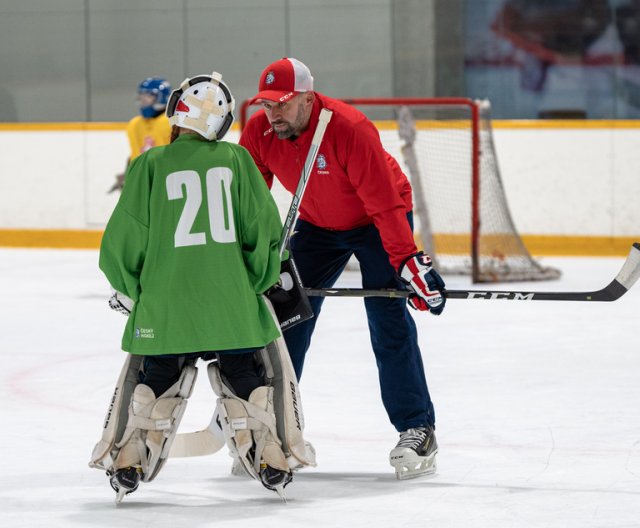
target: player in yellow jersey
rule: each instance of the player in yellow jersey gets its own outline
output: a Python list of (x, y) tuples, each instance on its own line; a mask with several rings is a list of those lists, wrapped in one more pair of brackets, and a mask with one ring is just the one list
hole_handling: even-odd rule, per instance
[[(150, 77), (141, 82), (139, 86), (137, 99), (141, 115), (136, 116), (129, 121), (126, 129), (130, 146), (130, 155), (127, 161), (125, 169), (131, 161), (144, 152), (155, 146), (167, 145), (170, 141), (171, 127), (165, 113), (166, 106), (171, 92), (171, 86), (164, 78)], [(117, 175), (115, 184), (109, 189), (109, 193), (122, 189), (124, 182), (124, 172)]]

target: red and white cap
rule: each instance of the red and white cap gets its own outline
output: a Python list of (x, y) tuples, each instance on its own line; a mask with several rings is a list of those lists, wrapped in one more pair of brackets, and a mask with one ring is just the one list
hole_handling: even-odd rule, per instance
[(271, 64), (265, 68), (260, 77), (259, 86), (259, 91), (254, 97), (251, 102), (257, 102), (264, 100), (283, 102), (303, 92), (313, 91), (313, 78), (309, 69), (305, 64), (294, 58), (284, 58)]

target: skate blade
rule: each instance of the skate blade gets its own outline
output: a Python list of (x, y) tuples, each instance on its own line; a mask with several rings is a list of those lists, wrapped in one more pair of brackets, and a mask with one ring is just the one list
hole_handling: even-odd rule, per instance
[(424, 477), (427, 478), (435, 476), (437, 469), (434, 465), (429, 468), (424, 469), (420, 468), (400, 467), (396, 467), (396, 478), (399, 480), (407, 480), (420, 477)]
[(286, 496), (284, 490), (284, 485), (280, 485), (278, 486), (274, 486), (274, 491), (278, 494), (285, 504), (287, 504), (287, 501)]
[(115, 504), (118, 505), (120, 504), (127, 493), (127, 490), (125, 489), (121, 489), (117, 492), (115, 500)]
[(428, 457), (412, 456), (404, 456), (394, 460), (392, 464), (395, 470), (396, 478), (399, 480), (406, 480), (421, 477), (431, 477), (435, 475), (437, 470), (437, 466), (435, 458), (437, 451)]

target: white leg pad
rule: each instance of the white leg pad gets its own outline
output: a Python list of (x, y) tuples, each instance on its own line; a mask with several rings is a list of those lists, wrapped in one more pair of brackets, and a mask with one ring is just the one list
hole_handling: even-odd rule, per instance
[[(263, 361), (269, 382), (274, 388), (274, 408), (277, 421), (278, 437), (282, 443), (282, 448), (288, 461), (289, 467), (293, 469), (298, 469), (310, 466), (316, 467), (315, 450), (311, 444), (304, 439), (304, 430), (305, 422), (301, 396), (295, 374), (284, 338), (280, 336), (266, 347), (263, 353)], [(269, 300), (264, 298), (274, 320), (277, 324), (277, 318)]]
[(261, 463), (267, 464), (274, 468), (288, 471), (289, 467), (282, 449), (277, 430), (276, 419), (273, 408), (273, 388), (265, 386), (257, 387), (250, 395), (248, 401), (238, 398), (222, 381), (217, 363), (211, 363), (208, 367), (208, 372), (212, 387), (218, 396), (217, 407), (222, 426), (231, 455), (239, 460), (247, 472), (254, 478), (258, 478)]
[(115, 444), (121, 440), (125, 430), (128, 419), (128, 407), (135, 387), (138, 383), (138, 375), (142, 362), (142, 356), (126, 354), (126, 358), (115, 387), (105, 419), (101, 438), (94, 448), (90, 459), (89, 466), (98, 469), (105, 470), (111, 467), (114, 459), (112, 454)]
[(138, 384), (135, 389), (131, 399), (129, 410), (127, 427), (124, 435), (122, 439), (116, 446), (120, 448), (115, 460), (114, 469), (119, 469), (134, 466), (141, 466), (146, 474), (147, 468), (143, 461), (146, 463), (147, 455), (145, 441), (142, 434), (142, 430), (134, 425), (135, 424), (142, 421), (142, 417), (149, 414), (151, 408), (156, 400), (155, 396), (151, 388), (143, 384)]
[(249, 426), (249, 416), (246, 408), (241, 401), (230, 398), (219, 398), (217, 402), (218, 410), (224, 432), (231, 451), (234, 456), (245, 457), (253, 445), (253, 440)]
[(135, 387), (128, 410), (128, 418), (125, 430), (121, 440), (115, 444), (112, 455), (114, 462), (110, 469), (115, 470), (132, 466), (140, 467), (144, 475), (142, 479), (145, 483), (153, 480), (165, 463), (178, 427), (186, 409), (187, 398), (191, 395), (198, 371), (194, 365), (188, 363), (183, 369), (179, 380), (157, 399), (150, 387), (140, 383)]
[(276, 419), (274, 412), (273, 399), (273, 395), (274, 391), (273, 387), (262, 386), (255, 389), (250, 395), (249, 402), (265, 412), (264, 421), (269, 420), (264, 426), (254, 431), (254, 438), (256, 445), (256, 457), (266, 464), (273, 468), (285, 471), (289, 471), (289, 467), (286, 459), (281, 447), (281, 443), (277, 436)]

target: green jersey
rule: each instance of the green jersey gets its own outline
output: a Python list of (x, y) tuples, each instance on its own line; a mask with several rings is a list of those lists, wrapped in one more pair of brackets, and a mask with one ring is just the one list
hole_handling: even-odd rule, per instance
[(280, 269), (278, 246), (282, 225), (277, 208), (261, 174), (245, 148), (227, 142), (205, 141), (195, 134), (183, 134), (172, 144), (151, 149), (134, 160), (127, 171), (124, 189), (104, 232), (101, 245), (99, 265), (113, 288), (136, 301), (122, 337), (122, 349), (134, 354), (157, 355), (261, 347), (275, 339), (279, 331), (260, 295), (278, 281)]

